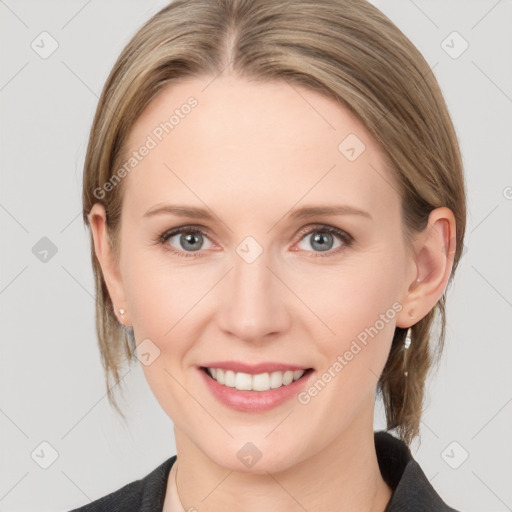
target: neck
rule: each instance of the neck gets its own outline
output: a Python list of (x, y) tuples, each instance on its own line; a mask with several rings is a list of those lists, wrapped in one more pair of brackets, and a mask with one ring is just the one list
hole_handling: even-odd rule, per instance
[(282, 471), (258, 473), (232, 471), (217, 464), (202, 452), (183, 431), (175, 428), (176, 445), (178, 454), (177, 467), (177, 487), (184, 510), (202, 510), (210, 512), (220, 512), (230, 509), (235, 502), (238, 508), (251, 512), (266, 510), (281, 512), (312, 510), (334, 510), (344, 512), (383, 512), (393, 492), (381, 477), (375, 449), (372, 416), (371, 428), (362, 428), (360, 423), (354, 424), (344, 431), (342, 435), (319, 451)]

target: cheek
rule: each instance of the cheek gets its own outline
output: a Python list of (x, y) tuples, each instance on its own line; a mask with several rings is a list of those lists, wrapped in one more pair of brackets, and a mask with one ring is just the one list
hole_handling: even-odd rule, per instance
[(351, 386), (367, 386), (376, 384), (377, 379), (386, 362), (395, 328), (397, 314), (401, 311), (402, 305), (398, 302), (400, 277), (399, 270), (403, 264), (400, 254), (391, 254), (382, 250), (370, 252), (357, 259), (351, 259), (350, 264), (340, 263), (339, 267), (308, 274), (302, 274), (295, 284), (298, 293), (314, 314), (308, 322), (312, 337), (316, 340), (317, 350), (322, 351), (325, 368), (330, 368), (341, 357), (342, 372), (338, 365), (338, 374), (344, 373), (343, 379), (350, 379)]
[[(392, 257), (382, 251), (371, 254), (353, 257), (345, 262), (341, 261), (339, 265), (326, 268), (319, 268), (295, 274), (292, 287), (317, 316), (338, 336), (349, 338), (357, 335), (358, 331), (374, 323), (392, 306), (399, 294), (400, 279), (397, 271), (403, 264), (399, 256)], [(328, 335), (329, 329), (323, 329)]]
[(150, 365), (144, 365), (144, 357), (139, 356), (146, 379), (157, 399), (167, 412), (174, 417), (174, 411), (193, 408), (190, 397), (182, 388), (190, 385), (189, 379), (194, 378), (187, 370), (191, 364), (195, 364), (193, 348), (200, 337), (207, 321), (210, 317), (205, 312), (214, 309), (212, 302), (215, 293), (210, 293), (218, 279), (217, 273), (206, 266), (182, 266), (154, 250), (146, 252), (134, 250), (125, 262), (126, 288), (131, 319), (137, 344), (145, 343), (148, 353), (156, 355), (148, 358), (153, 360)]
[[(136, 342), (141, 348), (138, 352), (145, 377), (155, 397), (165, 411), (174, 421), (181, 416), (186, 419), (197, 412), (197, 407), (186, 391), (190, 386), (189, 375), (183, 372), (188, 363), (190, 351), (201, 330), (198, 317), (204, 305), (201, 300), (211, 286), (210, 279), (192, 270), (169, 264), (161, 257), (157, 260), (154, 255), (142, 254), (138, 257), (134, 251), (131, 257), (126, 259), (126, 289)], [(148, 353), (149, 364), (145, 364), (144, 353)]]
[(199, 267), (189, 267), (182, 265), (165, 252), (164, 248), (152, 247), (143, 250), (135, 246), (131, 247), (127, 246), (123, 266), (123, 280), (131, 319), (134, 325), (134, 331), (138, 334), (137, 339), (150, 338), (160, 345), (161, 350), (165, 350), (165, 340), (171, 339), (174, 332), (180, 328), (180, 318), (186, 320), (186, 315), (193, 312), (194, 306), (208, 290), (211, 279), (202, 270), (196, 271)]

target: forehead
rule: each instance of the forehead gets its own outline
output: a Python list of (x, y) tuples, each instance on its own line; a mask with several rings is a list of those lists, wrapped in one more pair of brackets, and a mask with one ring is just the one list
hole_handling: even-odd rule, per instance
[(307, 193), (309, 199), (350, 199), (357, 191), (359, 206), (370, 205), (377, 198), (384, 209), (398, 199), (397, 187), (385, 166), (385, 157), (378, 145), (357, 118), (335, 100), (301, 86), (282, 81), (258, 82), (228, 75), (220, 77), (198, 77), (167, 86), (149, 105), (132, 128), (127, 144), (128, 154), (145, 146), (152, 147), (129, 174), (126, 200), (135, 201), (140, 206), (173, 199), (173, 194), (186, 197), (197, 204), (198, 197), (225, 200), (249, 200), (255, 205), (264, 205), (270, 198), (283, 201), (289, 207)]

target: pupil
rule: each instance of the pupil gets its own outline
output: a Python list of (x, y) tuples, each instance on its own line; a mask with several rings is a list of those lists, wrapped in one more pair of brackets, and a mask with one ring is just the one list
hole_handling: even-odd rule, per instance
[(330, 234), (323, 233), (325, 234), (316, 234), (313, 238), (313, 245), (318, 243), (320, 245), (317, 247), (320, 251), (324, 251), (328, 250), (332, 247), (332, 243), (331, 244), (326, 244), (329, 246), (326, 246), (325, 239), (327, 237), (331, 237), (331, 243), (332, 241), (332, 238)]
[(199, 240), (197, 234), (188, 234), (186, 235), (182, 235), (182, 240), (184, 239), (186, 242), (184, 248), (188, 248), (193, 250), (199, 250), (197, 249), (200, 245), (200, 243), (196, 243), (194, 247), (194, 245), (187, 247), (186, 244), (194, 244), (194, 238), (196, 241)]

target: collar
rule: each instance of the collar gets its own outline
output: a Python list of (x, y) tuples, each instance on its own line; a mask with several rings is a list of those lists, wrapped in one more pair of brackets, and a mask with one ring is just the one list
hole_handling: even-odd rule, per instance
[(409, 448), (404, 442), (385, 431), (374, 432), (375, 447), (380, 470), (383, 478), (393, 491), (392, 495), (384, 512), (404, 512), (417, 511), (440, 512), (457, 512), (456, 510), (448, 506), (441, 498), (435, 490), (417, 462), (413, 458)]

